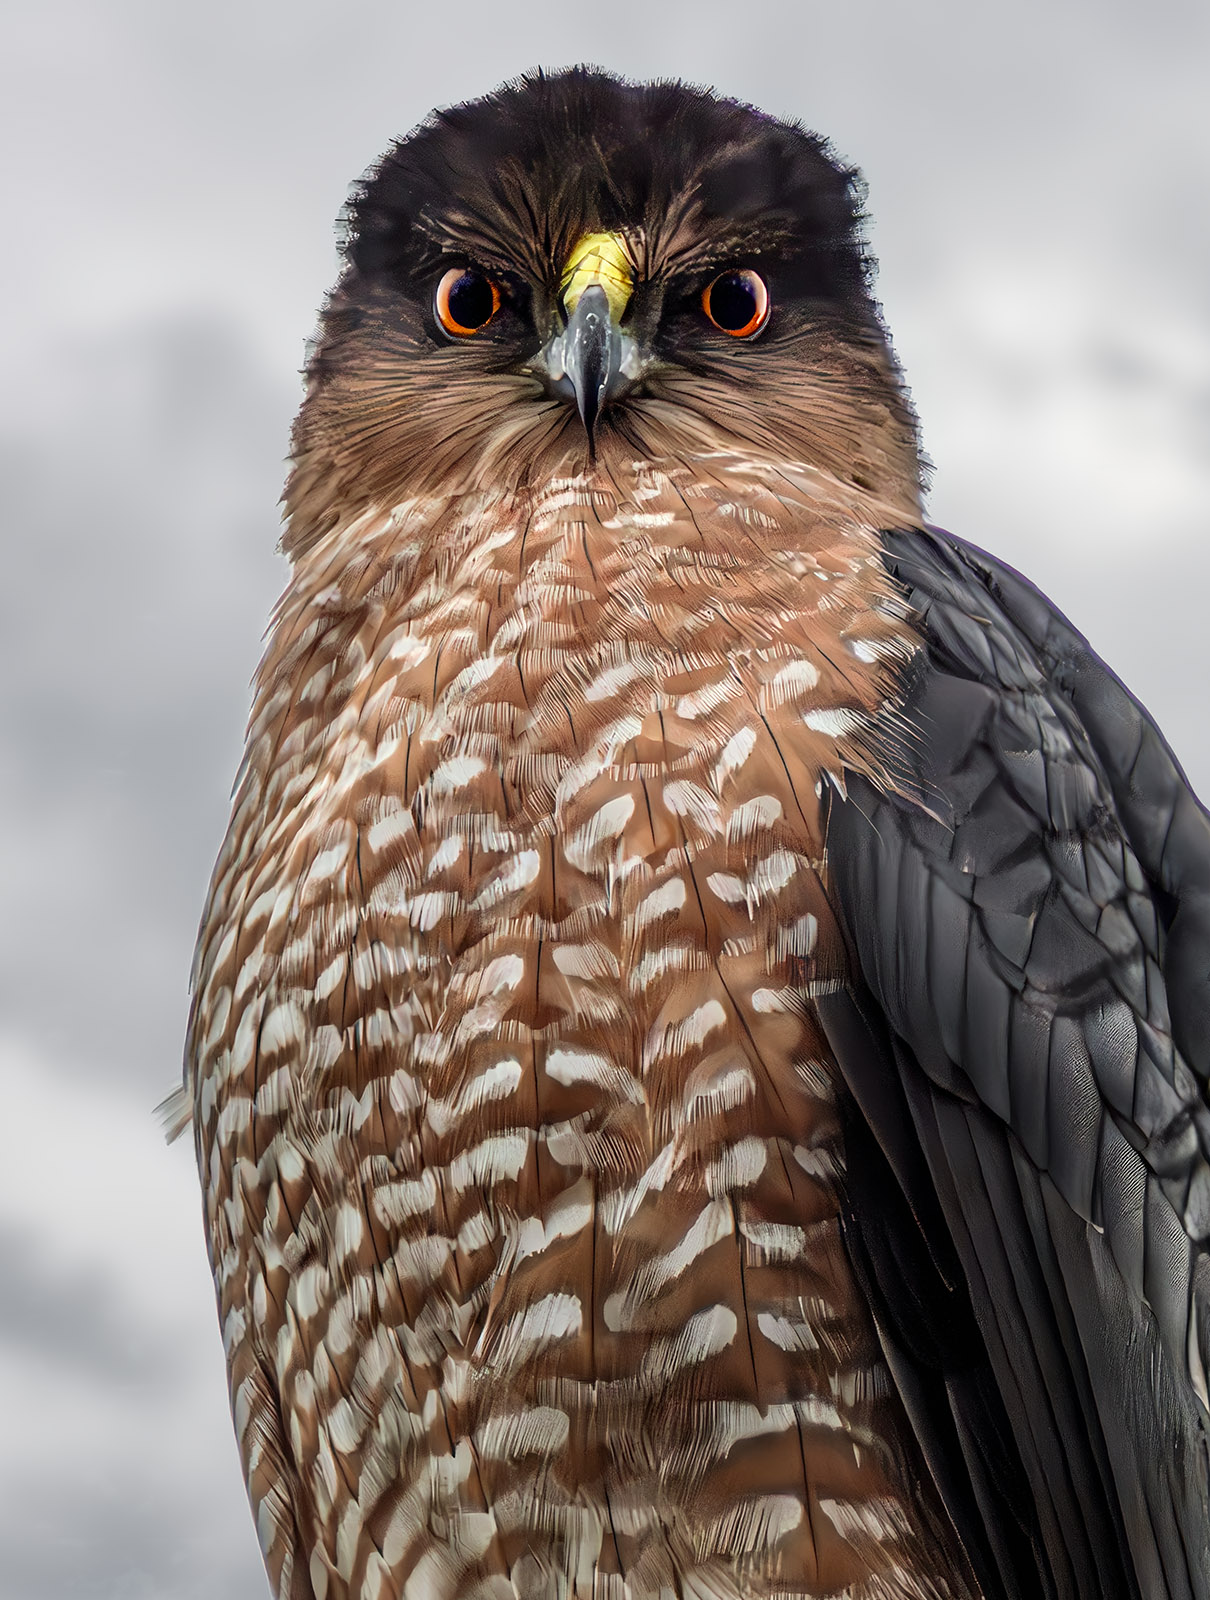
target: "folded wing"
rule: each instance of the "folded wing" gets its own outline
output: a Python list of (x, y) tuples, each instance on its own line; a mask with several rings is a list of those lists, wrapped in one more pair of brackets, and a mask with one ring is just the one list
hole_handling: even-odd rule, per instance
[(989, 1598), (1138, 1596), (1143, 1600), (1205, 1600), (1210, 1594), (1207, 1374), (1210, 1357), (1210, 1110), (1210, 822), (1153, 723), (1069, 624), (1023, 578), (939, 531), (885, 533), (886, 560), (914, 607), (925, 644), (905, 706), (913, 731), (898, 794), (854, 778), (828, 820), (829, 877), (852, 948), (857, 982), (820, 1000), (825, 1025), (852, 1094), (847, 1232), (897, 1384)]

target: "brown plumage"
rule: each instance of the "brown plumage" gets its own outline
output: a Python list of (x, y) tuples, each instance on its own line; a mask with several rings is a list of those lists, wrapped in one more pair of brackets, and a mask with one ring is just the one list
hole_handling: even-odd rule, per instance
[[(532, 81), (436, 119), (390, 153), (351, 206), (347, 269), (326, 311), (296, 432), (285, 545), (294, 565), (258, 676), (246, 756), (199, 938), (187, 1073), (238, 1440), (271, 1583), (289, 1600), (477, 1600), (977, 1596), (969, 1542), (870, 1308), (869, 1268), (845, 1232), (847, 1088), (819, 1014), (820, 1000), (852, 981), (852, 954), (828, 879), (828, 802), (856, 782), (896, 792), (917, 734), (904, 699), (923, 641), (877, 530), (921, 527), (915, 429), (865, 281), (853, 185), (815, 138), (699, 92), (577, 73)], [(588, 436), (546, 356), (568, 320), (564, 268), (580, 238), (615, 238), (632, 280), (621, 329), (635, 356)], [(735, 267), (760, 271), (774, 299), (768, 327), (741, 341), (702, 315), (702, 285)], [(452, 266), (484, 275), (502, 306), (474, 337), (446, 339), (433, 313), (434, 286)]]

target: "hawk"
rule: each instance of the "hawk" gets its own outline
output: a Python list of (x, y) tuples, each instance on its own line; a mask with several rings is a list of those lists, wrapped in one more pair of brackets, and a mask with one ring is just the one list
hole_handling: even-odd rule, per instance
[(584, 69), (527, 79), (433, 118), (387, 154), (350, 201), (343, 274), (324, 311), (294, 438), (284, 546), (292, 567), (258, 674), (244, 760), (198, 943), (185, 1073), (239, 1447), (270, 1582), (281, 1600), (1095, 1600), (1203, 1600), (1210, 1595), (1206, 1371), (1210, 1298), (1210, 823), (1150, 718), (1044, 596), (995, 559), (923, 522), (915, 420), (872, 294), (857, 177), (806, 131), (680, 83), (634, 85)]

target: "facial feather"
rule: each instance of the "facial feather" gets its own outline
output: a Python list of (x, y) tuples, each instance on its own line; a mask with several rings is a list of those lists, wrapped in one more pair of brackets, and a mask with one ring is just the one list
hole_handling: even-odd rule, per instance
[[(871, 266), (861, 233), (860, 184), (814, 135), (681, 85), (632, 86), (583, 70), (554, 79), (535, 78), (427, 123), (368, 174), (347, 210), (344, 273), (324, 314), (294, 441), (295, 468), (287, 491), (287, 551), (298, 552), (342, 514), (410, 492), (473, 491), (504, 482), (520, 487), (579, 469), (587, 453), (566, 406), (553, 402), (532, 362), (560, 320), (559, 287), (568, 253), (583, 235), (618, 229), (626, 238), (638, 272), (626, 325), (648, 357), (641, 383), (600, 419), (605, 458), (769, 449), (857, 484), (902, 517), (918, 516), (921, 467), (913, 417), (870, 288)], [(700, 291), (714, 273), (738, 262), (760, 267), (776, 308), (766, 329), (748, 346), (719, 335), (700, 314)], [(435, 280), (453, 263), (497, 276), (506, 295), (501, 314), (474, 340), (450, 344), (433, 319)]]

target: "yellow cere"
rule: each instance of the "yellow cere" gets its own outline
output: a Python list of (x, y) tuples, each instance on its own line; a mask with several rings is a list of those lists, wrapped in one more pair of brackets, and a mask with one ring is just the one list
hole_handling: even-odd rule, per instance
[(566, 311), (570, 317), (586, 289), (596, 284), (604, 290), (614, 323), (619, 322), (633, 291), (634, 273), (629, 250), (623, 238), (615, 233), (591, 233), (581, 238), (571, 252), (561, 280), (561, 290)]

